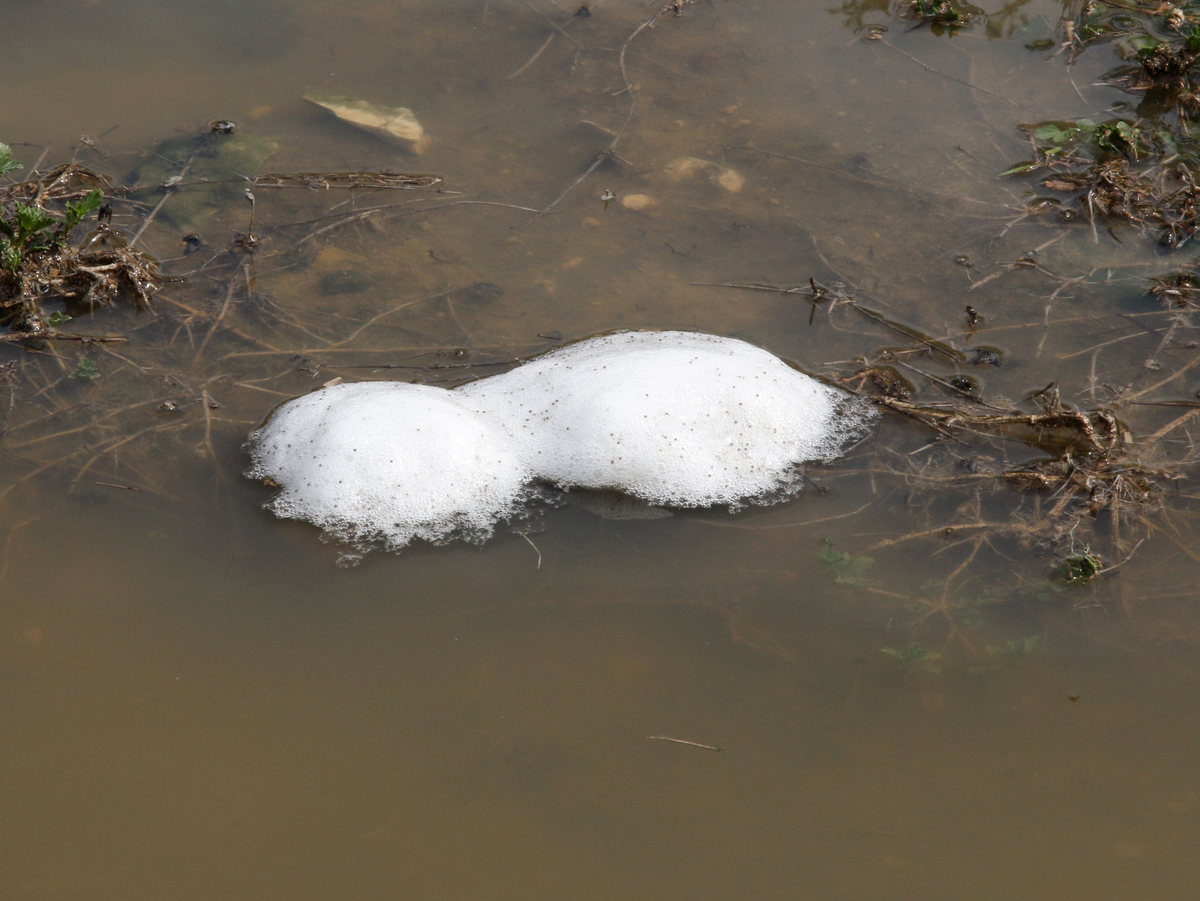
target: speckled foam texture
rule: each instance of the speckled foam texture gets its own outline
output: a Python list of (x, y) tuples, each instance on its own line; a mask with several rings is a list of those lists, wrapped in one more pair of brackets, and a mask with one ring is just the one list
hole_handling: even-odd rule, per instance
[(618, 490), (657, 504), (676, 507), (735, 505), (788, 491), (798, 476), (797, 463), (833, 457), (850, 434), (861, 430), (867, 411), (844, 394), (794, 369), (770, 353), (739, 340), (684, 332), (623, 332), (583, 341), (544, 355), (512, 371), (458, 388), (479, 412), (509, 430), (533, 472), (559, 486)]
[(334, 537), (360, 546), (379, 542), (395, 550), (418, 538), (436, 542), (459, 536), (479, 540), (489, 536), (497, 521), (512, 515), (524, 499), (524, 488), (532, 477), (514, 443), (502, 428), (469, 409), (461, 397), (440, 388), (389, 382), (365, 382), (327, 387), (283, 404), (250, 439), (251, 477), (272, 479), (283, 487), (268, 506), (277, 516), (313, 522)]
[(480, 540), (521, 508), (535, 480), (565, 488), (613, 489), (661, 506), (686, 507), (772, 502), (796, 489), (801, 462), (834, 457), (849, 438), (862, 433), (874, 413), (866, 404), (800, 373), (766, 351), (734, 339), (684, 332), (625, 332), (586, 340), (550, 352), (509, 372), (477, 381), (455, 390), (387, 382), (334, 385), (281, 405), (250, 439), (251, 477), (271, 479), (283, 487), (269, 506), (278, 516), (311, 521), (333, 536), (361, 546), (379, 542), (396, 549), (417, 538), (438, 542), (459, 536)]

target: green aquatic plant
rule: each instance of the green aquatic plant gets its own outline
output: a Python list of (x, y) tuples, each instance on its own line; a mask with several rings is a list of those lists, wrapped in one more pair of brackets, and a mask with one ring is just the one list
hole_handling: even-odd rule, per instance
[(940, 660), (942, 655), (923, 647), (920, 642), (915, 642), (902, 649), (887, 647), (880, 649), (883, 653), (889, 655), (907, 668), (920, 670), (931, 673), (937, 673), (941, 671), (941, 667), (936, 665), (936, 661)]
[(56, 238), (61, 244), (69, 237), (72, 230), (89, 214), (98, 210), (103, 203), (103, 192), (98, 189), (93, 189), (78, 202), (67, 202), (62, 227)]
[[(953, 36), (959, 28), (971, 26), (975, 20), (986, 16), (985, 10), (962, 0), (846, 0), (840, 6), (825, 10), (829, 13), (842, 16), (847, 27), (858, 30), (869, 24), (867, 20), (878, 15), (885, 15), (917, 22), (921, 25), (929, 25), (933, 34), (938, 35), (945, 33)], [(1004, 17), (1002, 13), (991, 14), (991, 18)]]
[(95, 361), (87, 357), (80, 357), (76, 369), (69, 376), (71, 379), (89, 382), (99, 379), (101, 375), (96, 365)]
[(994, 657), (1001, 657), (1015, 659), (1027, 657), (1032, 655), (1039, 643), (1039, 636), (1031, 636), (1024, 638), (1010, 640), (1002, 644), (988, 645), (987, 650), (988, 654)]
[(13, 171), (23, 169), (23, 165), (13, 159), (11, 148), (7, 144), (0, 143), (0, 176), (4, 176)]
[(968, 24), (970, 20), (970, 15), (957, 8), (948, 0), (910, 0), (906, 16), (927, 24), (952, 25)]
[(19, 271), (28, 256), (41, 251), (51, 251), (65, 246), (74, 228), (90, 213), (99, 209), (103, 202), (103, 192), (95, 188), (77, 202), (67, 202), (61, 220), (37, 204), (14, 203), (14, 215), (10, 218), (0, 218), (0, 253), (4, 268), (15, 274)]
[[(69, 320), (50, 316), (43, 308), (48, 304), (61, 301), (67, 308), (60, 316), (78, 317), (82, 309), (94, 310), (126, 294), (139, 309), (148, 307), (160, 280), (154, 262), (130, 245), (104, 221), (111, 220), (111, 207), (104, 202), (111, 187), (109, 179), (77, 163), (67, 163), (21, 181), (0, 186), (0, 328), (9, 329), (3, 340), (43, 339), (78, 340), (78, 336), (59, 333), (55, 327)], [(76, 238), (80, 227), (94, 213), (97, 225), (83, 241)], [(0, 161), (13, 168), (11, 156), (0, 151)]]
[(1020, 163), (1001, 173), (1002, 177), (1031, 171), (1045, 166), (1058, 159), (1095, 159), (1115, 155), (1136, 161), (1150, 149), (1146, 146), (1141, 123), (1118, 118), (1097, 122), (1088, 117), (1075, 120), (1062, 120), (1020, 125), (1021, 130), (1027, 133), (1037, 148), (1039, 159)]
[(1062, 560), (1059, 566), (1059, 573), (1064, 582), (1069, 585), (1082, 585), (1089, 582), (1103, 570), (1103, 561), (1086, 546), (1082, 552), (1069, 555)]
[[(1095, 232), (1100, 220), (1128, 224), (1157, 239), (1159, 246), (1179, 249), (1200, 235), (1200, 193), (1195, 184), (1200, 171), (1200, 144), (1194, 123), (1200, 116), (1200, 8), (1192, 1), (1179, 5), (1136, 0), (1120, 3), (1099, 3), (1088, 0), (1071, 21), (1064, 21), (1061, 49), (1068, 65), (1096, 43), (1111, 44), (1124, 63), (1104, 74), (1104, 83), (1144, 97), (1132, 119), (1127, 113), (1101, 122), (1087, 118), (1020, 125), (1035, 148), (1035, 158), (1011, 165), (1002, 176), (1020, 176), (1049, 169), (1038, 188), (1073, 194), (1071, 207), (1056, 197), (1035, 196), (1027, 211), (1035, 216), (1056, 213), (1063, 225), (1085, 220)], [(1027, 46), (1036, 50), (1048, 49), (1044, 40)], [(1111, 110), (1133, 110), (1129, 104), (1118, 103)]]
[(839, 584), (854, 585), (861, 585), (869, 582), (865, 577), (866, 572), (873, 564), (873, 558), (865, 556), (856, 556), (837, 550), (832, 539), (827, 537), (818, 553), (818, 557), (834, 575), (836, 580)]

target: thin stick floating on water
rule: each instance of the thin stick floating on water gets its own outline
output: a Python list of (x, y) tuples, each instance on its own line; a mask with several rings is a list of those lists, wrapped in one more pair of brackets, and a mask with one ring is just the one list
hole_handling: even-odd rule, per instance
[(100, 481), (95, 481), (95, 485), (111, 488), (139, 492), (145, 490), (139, 487)]
[(552, 31), (545, 41), (525, 64), (508, 76), (506, 80), (512, 80), (518, 77), (534, 64), (540, 56), (555, 38), (556, 34)]
[(540, 551), (534, 543), (528, 536), (528, 533), (522, 532), (521, 535), (530, 545), (534, 549), (537, 554), (537, 562), (536, 569), (540, 571), (542, 560), (542, 556)]
[(717, 752), (724, 750), (722, 746), (716, 746), (663, 735), (650, 735), (645, 737), (648, 740), (658, 740), (676, 743)]
[(864, 835), (896, 837), (902, 833), (888, 831), (864, 829), (825, 829), (818, 832), (821, 834), (828, 835), (841, 834)]

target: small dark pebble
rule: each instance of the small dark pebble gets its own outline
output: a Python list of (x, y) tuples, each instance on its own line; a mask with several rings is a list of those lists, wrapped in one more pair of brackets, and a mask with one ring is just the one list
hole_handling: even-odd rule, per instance
[(321, 293), (327, 295), (334, 295), (360, 293), (370, 288), (370, 280), (365, 276), (352, 270), (338, 270), (325, 274), (320, 280), (319, 285)]

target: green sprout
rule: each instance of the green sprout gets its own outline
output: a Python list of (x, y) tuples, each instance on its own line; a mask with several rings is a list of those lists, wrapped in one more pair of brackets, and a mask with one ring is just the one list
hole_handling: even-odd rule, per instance
[(1200, 53), (1200, 24), (1193, 24), (1191, 29), (1186, 34), (1186, 48), (1189, 53)]
[(90, 213), (99, 209), (103, 202), (103, 192), (98, 189), (93, 189), (83, 199), (76, 203), (67, 202), (65, 217), (62, 230), (59, 237), (60, 243), (68, 237), (72, 229)]
[[(62, 220), (57, 218), (38, 205), (28, 205), (17, 201), (14, 205), (15, 218), (9, 219), (0, 218), (0, 265), (16, 274), (29, 253), (64, 246), (74, 228), (90, 213), (99, 209), (103, 202), (103, 192), (95, 188), (77, 202), (68, 202)], [(4, 152), (0, 151), (0, 168), (3, 167)]]
[(24, 167), (12, 158), (12, 152), (10, 147), (6, 144), (0, 143), (0, 176), (6, 175), (10, 172), (21, 169)]

